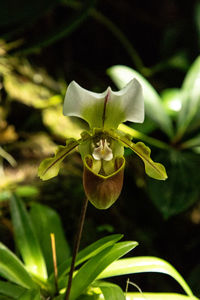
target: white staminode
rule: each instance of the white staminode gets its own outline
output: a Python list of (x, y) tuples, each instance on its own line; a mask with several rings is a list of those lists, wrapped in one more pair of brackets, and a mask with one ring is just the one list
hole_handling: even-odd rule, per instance
[(101, 139), (97, 144), (98, 147), (94, 148), (94, 150), (92, 154), (92, 155), (95, 160), (100, 160), (102, 159), (106, 161), (109, 161), (113, 159), (113, 155), (112, 150), (109, 146), (110, 145), (105, 138), (104, 140)]

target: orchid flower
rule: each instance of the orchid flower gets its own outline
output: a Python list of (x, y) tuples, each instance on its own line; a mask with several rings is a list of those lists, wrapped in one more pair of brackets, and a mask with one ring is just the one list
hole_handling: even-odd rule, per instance
[(54, 157), (46, 159), (40, 164), (38, 174), (42, 180), (47, 180), (57, 175), (59, 171), (61, 163), (66, 157), (78, 148), (82, 158), (84, 167), (83, 176), (83, 184), (86, 196), (95, 207), (99, 209), (108, 209), (118, 198), (122, 189), (125, 163), (124, 152), (124, 147), (128, 147), (140, 157), (144, 163), (145, 171), (147, 175), (155, 179), (161, 180), (165, 180), (167, 176), (164, 166), (159, 163), (154, 162), (150, 157), (151, 151), (143, 142), (133, 143), (130, 137), (118, 130), (119, 124), (126, 121), (141, 123), (144, 121), (144, 102), (140, 83), (136, 79), (132, 79), (121, 91), (113, 92), (109, 86), (104, 93), (94, 93), (83, 88), (73, 81), (68, 86), (64, 102), (63, 114), (67, 116), (74, 116), (85, 120), (89, 126), (89, 131), (83, 131), (79, 140), (67, 139), (65, 146), (59, 146), (57, 151)]

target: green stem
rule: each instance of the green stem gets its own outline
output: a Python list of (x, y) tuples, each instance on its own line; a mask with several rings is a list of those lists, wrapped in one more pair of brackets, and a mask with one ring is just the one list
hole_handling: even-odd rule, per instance
[(68, 283), (64, 300), (69, 300), (70, 293), (72, 284), (73, 274), (75, 267), (75, 262), (78, 251), (79, 250), (80, 242), (82, 234), (83, 227), (85, 219), (86, 212), (88, 203), (88, 199), (86, 197), (85, 199), (82, 208), (80, 217), (79, 222), (79, 224), (77, 232), (75, 241), (74, 246), (73, 252), (71, 265), (69, 275)]

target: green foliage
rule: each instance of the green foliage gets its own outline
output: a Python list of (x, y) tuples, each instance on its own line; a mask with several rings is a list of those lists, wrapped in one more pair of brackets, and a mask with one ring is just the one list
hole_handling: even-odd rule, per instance
[(141, 84), (142, 85), (145, 104), (145, 114), (149, 117), (161, 127), (163, 131), (171, 137), (173, 134), (172, 123), (169, 117), (165, 111), (162, 105), (161, 99), (159, 95), (150, 83), (141, 75), (136, 71), (128, 67), (124, 66), (114, 66), (107, 70), (109, 76), (113, 79), (113, 80), (119, 89), (125, 86), (132, 78), (136, 78)]
[[(69, 254), (69, 249), (63, 233), (62, 226), (59, 217), (56, 212), (49, 208), (40, 204), (32, 204), (30, 212), (25, 209), (24, 205), (20, 199), (13, 195), (11, 199), (12, 220), (16, 227), (15, 236), (16, 243), (22, 255), (23, 263), (6, 247), (2, 243), (0, 246), (0, 253), (1, 257), (0, 266), (0, 275), (8, 281), (0, 281), (0, 295), (14, 299), (32, 299), (36, 300), (43, 299), (48, 299), (49, 295), (54, 300), (64, 300), (64, 291), (66, 287), (71, 258), (68, 258)], [(195, 299), (188, 285), (181, 276), (169, 263), (155, 257), (140, 257), (119, 259), (136, 247), (138, 243), (130, 241), (122, 242), (118, 242), (123, 236), (115, 234), (103, 238), (80, 251), (77, 257), (76, 266), (82, 265), (75, 271), (71, 289), (70, 300), (80, 299), (97, 300), (102, 293), (105, 300), (125, 300), (126, 296), (120, 287), (115, 284), (103, 281), (101, 279), (118, 275), (131, 274), (145, 272), (159, 272), (167, 274), (173, 277), (183, 288), (188, 296), (175, 295), (171, 298), (167, 294), (163, 294), (166, 299)], [(58, 283), (60, 295), (56, 296), (54, 276), (54, 272), (52, 264), (52, 258), (50, 254), (51, 249), (49, 237), (50, 232), (55, 233), (55, 242), (57, 251), (58, 273)], [(37, 273), (30, 269), (30, 261), (32, 266), (33, 260), (35, 264), (35, 270), (39, 270), (45, 260), (48, 271), (48, 278), (39, 278)], [(156, 299), (157, 295), (152, 293), (152, 299)], [(134, 292), (129, 295), (134, 298)], [(26, 270), (24, 262), (29, 269)], [(22, 251), (24, 245), (25, 251)], [(32, 249), (28, 248), (32, 245)]]
[[(199, 177), (196, 171), (196, 167), (199, 163), (199, 149), (200, 144), (199, 133), (200, 125), (199, 118), (200, 104), (199, 81), (200, 57), (197, 57), (187, 73), (184, 80), (181, 88), (177, 89), (167, 89), (162, 92), (160, 97), (151, 85), (146, 79), (133, 69), (123, 66), (114, 66), (109, 69), (108, 73), (115, 83), (120, 88), (134, 77), (138, 78), (143, 87), (144, 93), (146, 113), (148, 118), (155, 124), (154, 130), (160, 131), (168, 135), (168, 139), (166, 143), (166, 137), (159, 139), (152, 138), (140, 132), (123, 125), (120, 129), (138, 139), (143, 140), (150, 144), (160, 148), (157, 159), (166, 166), (169, 179), (164, 183), (152, 181), (148, 180), (148, 189), (150, 197), (162, 214), (166, 218), (184, 211), (197, 201), (199, 196), (199, 191), (198, 187)], [(174, 122), (174, 128), (171, 127)]]
[(47, 273), (46, 266), (41, 250), (40, 246), (33, 227), (29, 217), (25, 208), (22, 202), (18, 198), (13, 196), (10, 201), (10, 205), (12, 217), (15, 233), (16, 241), (21, 255), (29, 272), (36, 276), (42, 280), (47, 280)]
[(57, 249), (56, 248), (57, 258), (57, 262), (59, 266), (63, 261), (66, 261), (70, 254), (69, 246), (65, 238), (64, 232), (62, 228), (61, 222), (59, 217), (55, 210), (40, 204), (34, 203), (31, 205), (30, 214), (31, 220), (35, 230), (38, 239), (45, 259), (47, 266), (48, 274), (53, 274), (53, 263), (52, 258), (51, 243), (50, 234), (54, 234), (56, 239), (56, 243)]
[[(18, 299), (22, 293), (24, 299), (38, 299), (38, 290), (27, 290), (39, 285), (42, 289), (41, 294), (51, 294), (54, 280), (49, 234), (52, 230), (56, 236), (59, 282), (60, 286), (65, 287), (71, 261), (68, 245), (63, 234), (58, 215), (46, 206), (32, 204), (32, 200), (53, 201), (53, 207), (63, 208), (61, 187), (65, 186), (63, 193), (68, 192), (70, 205), (74, 208), (71, 197), (75, 194), (79, 199), (81, 187), (72, 189), (80, 180), (82, 166), (75, 155), (75, 164), (72, 158), (62, 173), (73, 175), (63, 180), (62, 175), (55, 181), (41, 185), (36, 177), (39, 161), (53, 154), (57, 142), (64, 144), (67, 137), (80, 138), (80, 126), (72, 120), (62, 115), (61, 109), (66, 79), (70, 81), (76, 77), (95, 91), (101, 91), (109, 82), (104, 75), (105, 69), (112, 62), (127, 61), (127, 64), (135, 66), (136, 70), (122, 66), (123, 74), (112, 74), (114, 82), (121, 88), (131, 75), (136, 77), (143, 83), (146, 106), (146, 119), (144, 124), (132, 127), (124, 125), (120, 129), (131, 135), (137, 140), (141, 140), (152, 146), (153, 157), (157, 161), (161, 161), (166, 167), (169, 178), (164, 182), (147, 180), (147, 194), (140, 202), (150, 197), (165, 219), (185, 211), (199, 200), (199, 171), (200, 137), (199, 133), (200, 115), (198, 79), (199, 75), (199, 57), (190, 68), (191, 57), (199, 53), (200, 39), (200, 2), (179, 4), (176, 0), (173, 4), (151, 3), (151, 11), (146, 5), (130, 7), (131, 3), (110, 1), (95, 7), (95, 1), (18, 0), (20, 1), (0, 1), (0, 24), (2, 33), (0, 43), (0, 213), (1, 220), (0, 233), (3, 241), (11, 238), (9, 223), (7, 201), (14, 189), (17, 195), (30, 204), (31, 228), (24, 219), (27, 230), (34, 242), (34, 246), (42, 262), (44, 256), (50, 285), (40, 281), (27, 271), (26, 263), (38, 261), (36, 254), (30, 249), (28, 236), (24, 237), (22, 243), (16, 238), (17, 252), (25, 262), (20, 264), (19, 258), (1, 244), (1, 276), (11, 282), (1, 281), (0, 286), (0, 300)], [(108, 247), (113, 246), (119, 241), (121, 235), (114, 235), (93, 243), (79, 253), (76, 263), (77, 270), (84, 263)], [(79, 300), (91, 300), (98, 299), (101, 292), (108, 297), (114, 295), (116, 300), (120, 290), (108, 283), (98, 281), (90, 286), (88, 293), (80, 296)], [(188, 296), (174, 294), (126, 293), (128, 299), (188, 299)], [(198, 247), (198, 236), (190, 234), (186, 244), (180, 248), (187, 253), (187, 259), (191, 261), (193, 247)], [(130, 226), (134, 225), (133, 234), (142, 231), (138, 224), (127, 217), (124, 207), (128, 205), (122, 200), (120, 213), (122, 217), (119, 224), (124, 220)], [(134, 160), (136, 171), (133, 176), (139, 186), (146, 190), (146, 182), (143, 177), (143, 171), (138, 172), (140, 165)], [(195, 268), (190, 284), (199, 295), (199, 271)], [(163, 248), (151, 241), (153, 254)], [(133, 199), (131, 209), (135, 209), (137, 198), (135, 189)], [(182, 232), (188, 232), (187, 223), (182, 220)], [(131, 29), (130, 42), (123, 32), (128, 32), (129, 23)], [(149, 224), (153, 225), (154, 221), (151, 212), (148, 216)], [(64, 219), (69, 223), (73, 216), (66, 216), (63, 209)], [(189, 70), (181, 86), (180, 81), (187, 69)], [(197, 219), (193, 225), (197, 228), (199, 212), (196, 208)], [(192, 226), (192, 215), (187, 214), (187, 218)], [(24, 251), (30, 253), (30, 258), (24, 258)], [(148, 69), (143, 63), (139, 55), (145, 59)], [(166, 226), (178, 218), (173, 218), (167, 222)], [(108, 71), (117, 70), (120, 66), (115, 66)], [(174, 227), (174, 235), (179, 234), (178, 229)], [(167, 9), (162, 22), (163, 9)], [(147, 43), (153, 38), (152, 47)], [(132, 198), (132, 187), (130, 183), (130, 194)], [(74, 174), (78, 178), (74, 184)], [(164, 88), (160, 95), (157, 91)], [(132, 167), (128, 176), (133, 174)], [(173, 14), (169, 13), (173, 5)], [(174, 259), (180, 257), (177, 252)], [(138, 39), (138, 31), (142, 38)], [(16, 236), (20, 236), (21, 228)], [(140, 49), (140, 54), (134, 49)], [(42, 189), (46, 190), (45, 196)]]
[(1, 261), (0, 264), (0, 273), (2, 276), (10, 281), (20, 285), (23, 287), (28, 288), (34, 288), (35, 286), (34, 282), (33, 282), (31, 277), (27, 271), (26, 271), (25, 267), (17, 257), (17, 256), (10, 251), (6, 246), (1, 243), (0, 246)]

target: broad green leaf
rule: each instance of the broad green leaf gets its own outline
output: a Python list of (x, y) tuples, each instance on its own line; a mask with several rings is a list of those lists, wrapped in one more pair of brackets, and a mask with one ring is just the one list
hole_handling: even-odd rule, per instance
[(178, 132), (177, 133), (177, 137), (182, 136), (187, 129), (191, 122), (195, 116), (199, 111), (200, 107), (200, 91), (199, 87), (200, 83), (200, 57), (199, 55), (190, 68), (183, 82), (182, 89), (183, 94), (184, 98), (183, 99), (182, 108), (179, 114), (178, 122), (177, 127)]
[(166, 180), (167, 178), (167, 174), (165, 168), (162, 164), (154, 162), (151, 158), (150, 156), (151, 152), (151, 149), (141, 142), (135, 143), (137, 144), (134, 143), (130, 140), (123, 136), (122, 135), (118, 136), (112, 133), (110, 133), (113, 139), (118, 140), (124, 144), (124, 146), (128, 147), (129, 148), (133, 151), (143, 160), (145, 167), (145, 171), (147, 175), (155, 179), (160, 180)]
[(143, 90), (143, 94), (145, 103), (145, 111), (148, 117), (155, 121), (165, 133), (169, 136), (173, 136), (173, 131), (171, 119), (169, 117), (166, 113), (163, 106), (162, 107), (162, 102), (160, 97), (159, 95), (150, 83), (140, 74), (136, 71), (126, 66), (121, 65), (117, 65), (108, 69), (108, 74), (112, 79), (117, 86), (119, 88), (123, 88), (128, 82), (134, 78), (135, 78), (139, 81), (142, 86)]
[[(76, 259), (75, 266), (77, 266), (82, 263), (101, 252), (102, 251), (108, 247), (112, 246), (113, 245), (123, 237), (123, 235), (119, 234), (112, 234), (114, 235), (107, 236), (102, 238), (88, 246), (79, 252)], [(60, 274), (59, 279), (63, 279), (61, 278), (68, 272), (69, 272), (71, 262), (71, 258), (59, 266), (58, 267), (58, 274)]]
[(25, 289), (18, 285), (13, 284), (13, 283), (2, 281), (0, 281), (0, 294), (12, 297), (14, 299), (19, 299), (20, 295), (25, 291)]
[(175, 215), (186, 210), (194, 204), (199, 198), (199, 188), (200, 174), (197, 170), (197, 168), (200, 164), (200, 156), (190, 151), (174, 151), (166, 152), (168, 151), (163, 151), (155, 158), (162, 162), (166, 166), (168, 174), (168, 180), (165, 182), (149, 180), (148, 183), (148, 193), (152, 201), (165, 218)]
[(75, 276), (73, 280), (70, 298), (70, 300), (74, 300), (75, 299), (91, 284), (104, 269), (114, 261), (116, 260), (130, 251), (137, 246), (138, 242), (121, 242), (119, 243), (118, 243), (113, 246), (107, 248), (92, 258), (81, 267)]
[(37, 277), (42, 280), (47, 280), (47, 272), (45, 263), (43, 255), (37, 238), (30, 218), (28, 214), (22, 201), (15, 196), (11, 197), (10, 205), (12, 221), (14, 226), (15, 239), (21, 255), (29, 272), (33, 274)]
[(40, 294), (39, 290), (27, 290), (29, 291), (25, 291), (20, 297), (20, 300), (41, 300), (44, 298), (40, 296)]
[(5, 246), (1, 243), (0, 244), (0, 272), (1, 276), (10, 281), (20, 285), (21, 286), (25, 288), (36, 288), (36, 286), (28, 272), (26, 271), (25, 267), (19, 259)]
[(79, 145), (79, 141), (77, 141), (74, 139), (68, 139), (66, 142), (66, 146), (59, 146), (53, 158), (48, 158), (42, 161), (39, 167), (38, 172), (38, 176), (43, 180), (47, 180), (52, 178), (58, 175), (59, 169), (60, 171), (60, 166), (62, 162), (66, 157), (68, 155), (73, 152), (78, 145)]
[(146, 256), (148, 257), (138, 257), (122, 259), (119, 260), (114, 262), (107, 267), (98, 277), (98, 279), (121, 275), (148, 272), (157, 272), (166, 274), (174, 278), (181, 286), (188, 296), (193, 296), (193, 294), (191, 290), (183, 278), (176, 270), (174, 267), (164, 260), (156, 257), (150, 257)]
[(197, 300), (199, 299), (194, 296), (187, 296), (179, 294), (173, 293), (137, 293), (127, 293), (126, 296), (126, 300), (147, 300), (145, 299), (152, 300)]
[(125, 296), (121, 288), (117, 285), (112, 283), (100, 281), (98, 281), (94, 283), (93, 286), (95, 286), (99, 287), (102, 292), (103, 296), (104, 296), (105, 300), (125, 300)]
[(48, 274), (51, 274), (53, 271), (53, 266), (52, 251), (50, 235), (52, 233), (54, 233), (55, 237), (56, 248), (57, 264), (59, 265), (69, 257), (70, 251), (67, 241), (66, 241), (60, 218), (56, 211), (46, 206), (34, 202), (31, 206), (30, 214), (32, 222), (45, 258), (46, 264), (47, 264)]

